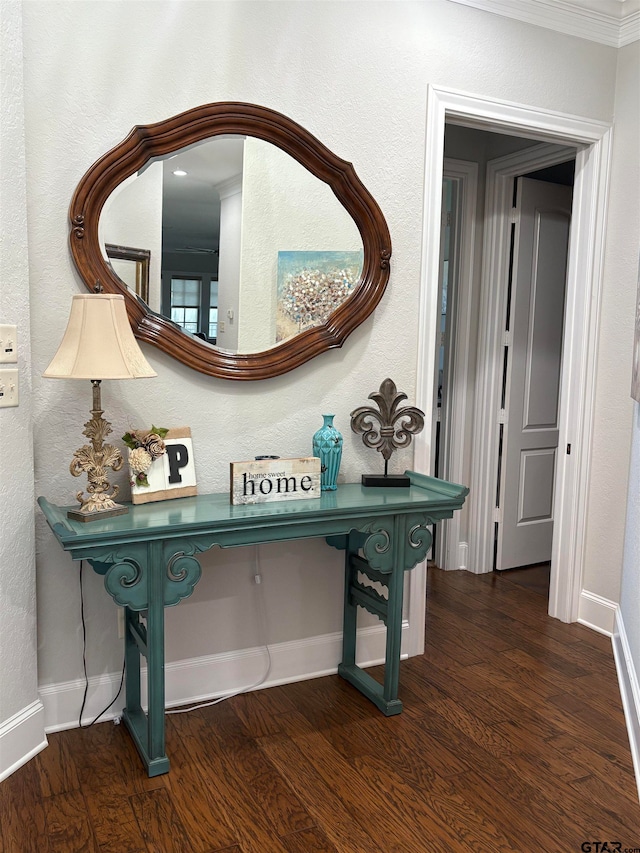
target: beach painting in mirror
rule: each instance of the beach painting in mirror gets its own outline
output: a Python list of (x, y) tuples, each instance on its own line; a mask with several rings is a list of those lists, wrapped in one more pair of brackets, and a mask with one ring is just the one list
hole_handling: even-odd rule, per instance
[(363, 263), (363, 251), (278, 251), (277, 287), (276, 343), (306, 330), (325, 323), (329, 317), (351, 294), (360, 279)]

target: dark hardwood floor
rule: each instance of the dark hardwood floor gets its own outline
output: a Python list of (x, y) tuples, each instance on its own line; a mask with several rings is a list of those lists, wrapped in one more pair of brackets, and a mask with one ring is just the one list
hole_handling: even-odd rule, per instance
[(548, 600), (550, 580), (550, 572), (551, 566), (549, 562), (529, 566), (507, 570), (500, 573), (506, 578), (512, 582), (543, 595)]
[(401, 695), (405, 709), (399, 717), (385, 718), (357, 691), (336, 676), (253, 692), (209, 708), (168, 718), (168, 751), (172, 767), (169, 775), (147, 779), (124, 727), (107, 723), (50, 735), (50, 747), (0, 785), (0, 853), (69, 853), (83, 850), (104, 853), (232, 853), (442, 853), (507, 851), (557, 853), (601, 849), (640, 850), (640, 809), (609, 639), (578, 625), (566, 625), (546, 617), (546, 596), (509, 573), (482, 576), (430, 569), (426, 655), (401, 663)]

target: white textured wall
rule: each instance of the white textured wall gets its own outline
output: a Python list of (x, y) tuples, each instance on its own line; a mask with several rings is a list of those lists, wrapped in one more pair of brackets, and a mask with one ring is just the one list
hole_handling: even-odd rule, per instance
[(640, 41), (619, 50), (615, 108), (610, 196), (604, 271), (605, 281), (602, 297), (594, 435), (592, 447), (592, 487), (589, 498), (589, 526), (587, 540), (588, 561), (585, 572), (585, 589), (614, 602), (620, 601), (620, 584), (625, 524), (625, 502), (629, 469), (629, 451), (631, 438), (632, 402), (630, 395), (634, 324), (640, 240), (640, 165), (638, 154), (640, 147)]
[[(389, 374), (411, 397), (415, 389), (426, 90), (430, 82), (483, 95), (608, 121), (613, 117), (616, 50), (440, 0), (419, 3), (245, 2), (31, 2), (24, 4), (25, 74), (30, 258), (32, 270), (33, 396), (37, 492), (66, 503), (77, 486), (66, 470), (91, 404), (88, 386), (40, 379), (64, 328), (72, 294), (82, 291), (67, 248), (67, 208), (75, 185), (90, 164), (125, 136), (133, 125), (155, 122), (206, 101), (239, 100), (263, 104), (291, 116), (343, 158), (350, 160), (386, 215), (394, 244), (389, 288), (373, 317), (355, 331), (341, 350), (329, 352), (289, 374), (269, 381), (235, 384), (198, 375), (149, 347), (144, 351), (160, 375), (134, 383), (104, 383), (103, 402), (118, 437), (129, 424), (181, 425), (186, 420), (192, 428), (201, 491), (227, 489), (228, 461), (262, 453), (307, 454), (322, 411), (330, 408), (345, 436), (343, 475), (350, 481), (374, 466), (371, 455), (348, 429), (349, 413)], [(237, 551), (204, 557), (204, 577), (190, 599), (168, 613), (168, 660), (260, 643), (253, 611), (251, 552)], [(340, 556), (320, 544), (263, 548), (264, 582), (272, 643), (340, 630)], [(81, 670), (77, 569), (57, 548), (38, 515), (40, 680), (43, 685), (80, 677)], [(115, 616), (98, 577), (89, 572), (86, 584), (90, 674), (116, 671), (121, 663)], [(612, 328), (628, 304), (629, 285), (610, 273), (604, 283), (606, 320), (599, 347), (608, 390), (599, 397), (598, 422), (629, 388), (606, 367), (619, 357), (618, 333)], [(617, 595), (621, 562), (599, 559), (611, 532), (599, 524), (592, 531), (586, 576), (601, 595)], [(629, 441), (628, 419), (614, 441), (597, 440), (594, 473), (625, 472)], [(612, 214), (622, 209), (625, 192), (620, 186), (611, 196)], [(613, 552), (620, 552), (621, 532), (614, 528)], [(407, 454), (393, 465), (400, 469), (412, 460)], [(620, 234), (625, 250), (636, 236)], [(593, 493), (604, 485), (594, 478)]]
[(218, 317), (217, 346), (237, 353), (238, 341), (238, 309), (240, 298), (240, 275), (242, 232), (242, 211), (243, 203), (242, 176), (238, 175), (233, 179), (225, 182), (225, 187), (220, 194), (220, 225), (217, 294)]
[[(638, 155), (640, 148), (640, 43), (636, 43), (620, 50), (616, 103), (617, 124), (616, 157), (613, 173), (613, 190), (619, 189), (625, 201), (620, 218), (612, 223), (613, 236), (617, 239), (608, 261), (612, 267), (611, 274), (623, 276), (629, 291), (639, 275), (640, 219), (640, 166)], [(640, 404), (633, 404), (632, 427), (632, 448), (630, 465), (623, 566), (619, 601), (621, 613), (629, 645), (636, 677), (640, 679)], [(635, 250), (633, 240), (616, 242), (622, 234), (635, 235)], [(622, 509), (624, 495), (620, 494), (617, 500)], [(632, 322), (635, 310), (632, 303), (629, 307)], [(630, 365), (631, 359), (629, 350), (625, 355)]]
[(640, 679), (640, 405), (636, 404), (634, 408), (633, 425), (633, 437), (626, 519), (627, 523), (620, 597), (620, 609), (629, 646), (633, 667), (636, 675), (636, 679)]
[[(20, 6), (3, 4), (0, 8), (0, 144), (2, 152), (0, 223), (0, 322), (18, 326), (18, 364), (21, 401), (19, 407), (0, 410), (0, 514), (3, 522), (0, 540), (0, 725), (37, 700), (35, 566), (34, 512), (30, 335), (29, 268), (27, 245), (27, 219), (22, 76), (22, 42)], [(0, 775), (8, 767), (0, 738)], [(46, 294), (51, 283), (41, 279), (40, 288)]]

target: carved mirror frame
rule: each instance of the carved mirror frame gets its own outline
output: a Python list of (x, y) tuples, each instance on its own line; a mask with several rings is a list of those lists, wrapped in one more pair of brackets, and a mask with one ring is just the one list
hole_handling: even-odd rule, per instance
[[(311, 134), (286, 116), (265, 107), (237, 102), (219, 102), (197, 107), (155, 124), (134, 127), (126, 138), (97, 161), (82, 178), (72, 198), (70, 209), (70, 248), (75, 265), (87, 288), (94, 293), (98, 282), (104, 291), (123, 294), (134, 334), (139, 340), (152, 344), (184, 364), (202, 373), (225, 379), (248, 380), (271, 378), (288, 372), (328, 349), (342, 346), (348, 335), (370, 315), (380, 300), (388, 283), (391, 242), (387, 225), (379, 206), (357, 176), (352, 164), (336, 156)], [(151, 309), (128, 290), (106, 261), (99, 242), (98, 227), (101, 211), (110, 194), (151, 159), (162, 157), (186, 146), (223, 134), (246, 135), (259, 138), (278, 146), (328, 185), (355, 222), (363, 242), (363, 265), (360, 277), (350, 297), (332, 313), (325, 324), (309, 329), (266, 350), (256, 353), (233, 353), (222, 351), (190, 335)]]

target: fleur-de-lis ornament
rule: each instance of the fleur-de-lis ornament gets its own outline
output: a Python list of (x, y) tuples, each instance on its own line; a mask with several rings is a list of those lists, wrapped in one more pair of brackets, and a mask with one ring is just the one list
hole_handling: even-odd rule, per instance
[(368, 398), (377, 404), (379, 411), (369, 406), (363, 406), (356, 409), (351, 413), (351, 426), (353, 433), (362, 434), (363, 442), (367, 447), (375, 448), (383, 455), (384, 461), (384, 476), (362, 475), (362, 485), (395, 486), (409, 486), (409, 481), (407, 477), (388, 474), (388, 461), (395, 450), (409, 446), (412, 440), (412, 436), (420, 432), (424, 426), (424, 413), (416, 407), (410, 406), (400, 407), (400, 403), (408, 398), (404, 392), (398, 391), (394, 382), (388, 377), (382, 383), (378, 391), (371, 393)]

